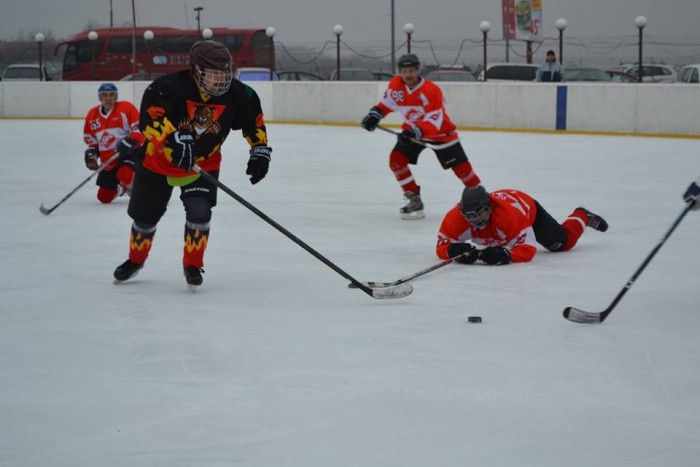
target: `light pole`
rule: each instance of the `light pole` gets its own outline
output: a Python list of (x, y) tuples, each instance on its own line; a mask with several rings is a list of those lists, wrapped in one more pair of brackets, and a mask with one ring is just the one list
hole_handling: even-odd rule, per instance
[(487, 81), (487, 39), (488, 33), (491, 28), (491, 24), (487, 21), (482, 21), (479, 26), (479, 27), (483, 34), (483, 63), (484, 81)]
[(147, 59), (146, 66), (147, 78), (150, 82), (151, 78), (151, 65), (153, 62), (150, 45), (154, 37), (154, 33), (150, 30), (146, 30), (143, 35), (144, 39), (146, 43), (147, 51)]
[(395, 70), (396, 65), (395, 46), (395, 4), (394, 0), (391, 0), (390, 5), (391, 30), (391, 67), (392, 71)]
[(110, 28), (113, 28), (113, 9), (112, 0), (110, 0), (109, 5), (110, 3)]
[(94, 45), (98, 38), (98, 33), (95, 31), (90, 31), (88, 34), (88, 38), (91, 44), (91, 67), (92, 73), (91, 80), (96, 80), (95, 71), (95, 54)]
[(413, 24), (411, 23), (406, 23), (403, 28), (403, 29), (407, 36), (407, 53), (411, 54), (411, 36), (415, 29)]
[(42, 43), (45, 39), (45, 37), (43, 33), (39, 32), (35, 35), (35, 41), (37, 42), (38, 46), (39, 69), (39, 80), (42, 81), (44, 80), (43, 72), (42, 51)]
[(559, 32), (559, 60), (561, 65), (563, 66), (563, 31), (567, 28), (568, 24), (566, 20), (562, 18), (556, 20), (555, 25)]
[(196, 12), (197, 16), (196, 15), (197, 22), (197, 26), (198, 34), (201, 30), (200, 25), (200, 16), (201, 12), (203, 9), (203, 7), (199, 6), (201, 7), (195, 7), (194, 10)]
[[(333, 27), (333, 32), (337, 38), (336, 42), (337, 44), (336, 50), (337, 48), (337, 60), (336, 69), (337, 67), (336, 74), (337, 72), (336, 78), (337, 82), (341, 80), (340, 73), (340, 37), (343, 33), (343, 29), (342, 25), (338, 24)], [(392, 51), (392, 60), (393, 58), (393, 49)], [(392, 65), (393, 67), (393, 62)]]
[(639, 52), (638, 75), (638, 82), (641, 83), (643, 82), (643, 30), (647, 24), (647, 18), (643, 16), (639, 16), (635, 19), (635, 23), (639, 31)]
[(268, 27), (266, 30), (266, 34), (270, 39), (270, 53), (269, 51), (270, 57), (270, 81), (273, 81), (273, 75), (275, 66), (274, 53), (274, 37), (276, 33), (276, 29), (273, 27)]

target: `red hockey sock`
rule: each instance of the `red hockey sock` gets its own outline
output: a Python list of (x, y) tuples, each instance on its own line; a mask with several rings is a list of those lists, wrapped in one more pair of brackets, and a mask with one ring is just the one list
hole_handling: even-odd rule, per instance
[(99, 187), (97, 194), (97, 198), (100, 202), (104, 204), (108, 204), (118, 197), (119, 193), (117, 189), (108, 189), (103, 187)]
[(399, 151), (392, 151), (390, 155), (389, 164), (392, 171), (396, 179), (404, 192), (409, 191), (415, 194), (419, 194), (419, 188), (408, 165), (409, 161), (408, 157)]
[(150, 251), (154, 237), (156, 229), (155, 227), (144, 229), (138, 227), (133, 223), (130, 236), (130, 245), (129, 258), (133, 263), (140, 264), (144, 263), (146, 260)]
[(466, 161), (452, 168), (452, 170), (457, 177), (461, 180), (465, 187), (475, 187), (481, 184), (481, 180), (480, 179), (473, 170), (472, 165), (467, 161)]
[(185, 228), (184, 239), (183, 266), (187, 267), (190, 266), (199, 268), (203, 268), (203, 258), (208, 243), (209, 229), (209, 223), (203, 224), (197, 224), (186, 222)]
[(583, 233), (588, 221), (587, 214), (576, 209), (562, 224), (567, 233), (567, 241), (561, 251), (566, 251), (573, 248)]
[(126, 165), (122, 165), (122, 166), (118, 168), (116, 173), (116, 177), (124, 186), (128, 186), (132, 184), (134, 176), (134, 169), (130, 166)]

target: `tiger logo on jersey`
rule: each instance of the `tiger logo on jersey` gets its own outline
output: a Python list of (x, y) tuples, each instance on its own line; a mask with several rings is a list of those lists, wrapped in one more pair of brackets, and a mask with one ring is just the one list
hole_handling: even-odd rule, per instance
[(183, 118), (179, 125), (179, 129), (193, 132), (199, 136), (206, 134), (218, 134), (221, 130), (221, 125), (218, 121), (227, 106), (223, 105), (195, 103), (191, 101), (187, 101), (188, 117)]

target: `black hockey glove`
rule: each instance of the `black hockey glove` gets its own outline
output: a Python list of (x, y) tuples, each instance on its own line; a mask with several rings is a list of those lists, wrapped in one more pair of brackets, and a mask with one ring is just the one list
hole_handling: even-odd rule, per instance
[(376, 106), (371, 108), (369, 112), (363, 119), (361, 123), (362, 128), (363, 128), (370, 132), (374, 131), (383, 117), (381, 112)]
[(448, 255), (452, 258), (457, 257), (466, 253), (466, 255), (458, 259), (457, 258), (457, 262), (464, 264), (473, 264), (478, 258), (478, 251), (472, 244), (466, 243), (452, 243), (448, 248)]
[(85, 152), (85, 164), (88, 169), (93, 171), (98, 169), (100, 165), (100, 159), (99, 152), (97, 148), (88, 148)]
[(488, 247), (480, 251), (479, 258), (484, 262), (490, 265), (502, 265), (509, 264), (511, 260), (510, 252), (506, 248), (502, 247)]
[(415, 144), (414, 140), (420, 140), (422, 137), (422, 133), (418, 127), (412, 127), (411, 129), (402, 131), (398, 136), (399, 143), (408, 144)]
[(687, 189), (683, 196), (684, 201), (687, 203), (694, 202), (693, 208), (691, 209), (696, 210), (700, 209), (700, 187), (697, 182), (693, 182)]
[(119, 160), (123, 162), (129, 162), (133, 164), (135, 157), (135, 153), (139, 143), (137, 141), (127, 137), (120, 140), (116, 147), (116, 150), (119, 154)]
[(188, 172), (190, 172), (195, 162), (194, 151), (195, 137), (194, 133), (183, 131), (179, 131), (168, 135), (166, 142), (168, 147), (172, 149), (171, 158), (172, 156), (172, 164), (183, 169)]
[(257, 146), (250, 149), (250, 156), (247, 167), (246, 174), (251, 176), (249, 181), (253, 184), (256, 184), (265, 177), (268, 171), (271, 158), (272, 147), (264, 146)]

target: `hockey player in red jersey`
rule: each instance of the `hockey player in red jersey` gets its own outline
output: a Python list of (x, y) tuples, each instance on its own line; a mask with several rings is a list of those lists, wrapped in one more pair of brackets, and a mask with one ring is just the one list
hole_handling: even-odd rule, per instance
[(443, 220), (439, 230), (436, 251), (438, 257), (444, 259), (452, 258), (469, 253), (458, 261), (469, 265), (479, 260), (490, 265), (498, 265), (531, 261), (537, 252), (537, 242), (551, 252), (567, 251), (574, 247), (586, 227), (603, 232), (607, 231), (609, 225), (603, 218), (581, 207), (575, 209), (563, 223), (559, 224), (537, 201), (527, 194), (518, 190), (506, 189), (489, 193), (480, 185), (475, 188), (465, 188), (460, 203), (448, 212)]
[(132, 278), (142, 269), (148, 257), (159, 220), (165, 214), (174, 186), (179, 188), (181, 201), (185, 211), (184, 242), (182, 266), (188, 288), (193, 292), (203, 281), (202, 276), (205, 250), (208, 243), (213, 208), (217, 203), (217, 186), (193, 170), (194, 164), (218, 178), (221, 160), (221, 147), (231, 131), (241, 130), (250, 147), (246, 174), (250, 175), (251, 183), (256, 184), (267, 175), (272, 149), (268, 146), (266, 129), (259, 97), (253, 89), (233, 78), (233, 65), (230, 53), (224, 44), (214, 40), (199, 40), (190, 49), (190, 69), (169, 74), (156, 79), (145, 91), (142, 99), (140, 127), (147, 140), (143, 162), (136, 172), (128, 213), (132, 220), (128, 259), (114, 270), (115, 283), (122, 282)]
[(451, 169), (466, 187), (474, 187), (480, 185), (480, 180), (474, 171), (460, 142), (455, 126), (447, 114), (441, 89), (433, 82), (419, 75), (420, 63), (416, 54), (408, 54), (400, 57), (398, 61), (398, 74), (391, 79), (381, 101), (369, 111), (362, 121), (362, 127), (369, 131), (374, 131), (381, 120), (391, 112), (399, 112), (403, 118), (402, 132), (389, 156), (389, 166), (403, 191), (406, 205), (399, 210), (402, 219), (408, 220), (425, 218), (424, 208), (420, 195), (420, 188), (413, 176), (408, 164), (416, 164), (420, 154), (425, 147), (413, 141), (422, 139), (432, 142), (453, 144), (435, 151), (437, 157), (443, 169)]
[(145, 139), (138, 129), (139, 119), (139, 112), (131, 102), (118, 100), (118, 88), (112, 83), (103, 83), (98, 90), (98, 97), (101, 104), (91, 109), (87, 114), (84, 125), (84, 140), (88, 147), (84, 156), (86, 167), (91, 170), (96, 170), (105, 163), (118, 151), (121, 156), (119, 160), (114, 162), (97, 175), (96, 184), (99, 188), (97, 194), (98, 200), (103, 203), (110, 203), (116, 198), (130, 191), (134, 174), (135, 152)]

